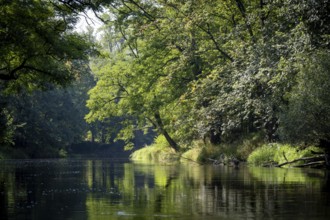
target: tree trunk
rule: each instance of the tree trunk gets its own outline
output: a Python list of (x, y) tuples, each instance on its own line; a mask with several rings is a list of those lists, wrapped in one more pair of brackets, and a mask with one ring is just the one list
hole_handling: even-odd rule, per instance
[(164, 135), (164, 136), (169, 144), (175, 151), (179, 151), (179, 147), (177, 143), (175, 142), (164, 128), (164, 126), (162, 120), (158, 111), (154, 114), (154, 116), (155, 118), (158, 131), (163, 135)]

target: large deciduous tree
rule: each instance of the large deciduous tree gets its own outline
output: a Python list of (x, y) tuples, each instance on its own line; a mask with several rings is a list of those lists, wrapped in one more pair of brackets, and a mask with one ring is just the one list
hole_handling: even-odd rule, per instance
[[(240, 0), (210, 1), (195, 0), (185, 1), (159, 0), (155, 1), (119, 0), (113, 2), (104, 18), (109, 20), (106, 27), (108, 36), (103, 48), (111, 48), (95, 61), (93, 69), (98, 77), (98, 82), (95, 88), (91, 90), (88, 105), (90, 112), (87, 117), (90, 121), (107, 119), (114, 116), (126, 116), (125, 128), (133, 129), (137, 125), (144, 126), (148, 121), (157, 128), (160, 134), (168, 137), (169, 144), (178, 149), (172, 141), (183, 143), (196, 138), (209, 137), (212, 143), (235, 140), (240, 135), (253, 132), (261, 132), (269, 142), (286, 138), (278, 129), (289, 129), (286, 123), (297, 124), (303, 117), (317, 113), (316, 108), (309, 108), (296, 115), (297, 108), (303, 105), (302, 98), (316, 97), (319, 102), (316, 106), (327, 106), (327, 99), (315, 88), (320, 80), (306, 80), (308, 75), (313, 75), (317, 79), (327, 80), (326, 55), (329, 51), (329, 2), (308, 0), (298, 1), (257, 0), (251, 1)], [(312, 129), (320, 117), (313, 116), (305, 133), (317, 132), (313, 139), (326, 138), (328, 118), (322, 117), (326, 122), (316, 129)], [(330, 112), (326, 108), (318, 108), (326, 115)], [(301, 92), (310, 92), (310, 96), (297, 95)], [(293, 141), (298, 142), (303, 139), (298, 137)], [(308, 81), (304, 90), (299, 89)], [(283, 121), (289, 115), (292, 120)], [(129, 119), (134, 119), (135, 123), (128, 123)], [(315, 57), (322, 58), (320, 64)]]
[(87, 60), (90, 49), (90, 45), (87, 39), (81, 35), (78, 35), (74, 30), (78, 17), (78, 12), (87, 8), (77, 3), (74, 5), (68, 3), (72, 1), (54, 1), (36, 0), (26, 1), (12, 0), (14, 1), (0, 0), (0, 14), (1, 18), (0, 25), (0, 79), (2, 84), (5, 83), (13, 86), (40, 87), (46, 82), (50, 82), (60, 84), (64, 84), (72, 80), (77, 73), (72, 61), (77, 60)]
[[(0, 145), (10, 144), (34, 146), (47, 147), (55, 149), (62, 145), (72, 142), (77, 136), (81, 137), (83, 129), (75, 127), (84, 123), (80, 113), (84, 111), (83, 95), (77, 95), (85, 88), (83, 84), (79, 84), (87, 73), (86, 66), (89, 56), (93, 51), (92, 44), (87, 35), (79, 34), (75, 31), (75, 26), (81, 13), (85, 13), (87, 9), (98, 10), (99, 1), (91, 1), (41, 0), (22, 1), (18, 0), (0, 0), (0, 121)], [(58, 88), (58, 86), (66, 86), (73, 81), (83, 87), (80, 91), (78, 86), (76, 93), (69, 89), (65, 91)], [(44, 90), (52, 90), (46, 93), (39, 91), (35, 93), (35, 89)], [(82, 104), (78, 110), (78, 103)], [(80, 122), (77, 121), (80, 115)], [(72, 100), (71, 98), (80, 100)]]

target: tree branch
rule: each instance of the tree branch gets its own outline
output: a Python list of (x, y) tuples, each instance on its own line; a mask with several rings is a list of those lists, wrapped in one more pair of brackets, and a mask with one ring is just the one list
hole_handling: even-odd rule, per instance
[(132, 44), (128, 43), (128, 41), (127, 37), (126, 37), (124, 32), (123, 31), (121, 27), (119, 27), (119, 30), (122, 35), (124, 39), (127, 43), (128, 46), (130, 50), (134, 56), (135, 58), (139, 58), (138, 54), (134, 52), (134, 50), (131, 45)]
[[(320, 155), (318, 156), (310, 157), (306, 157), (297, 159), (290, 161), (285, 162), (281, 164), (278, 164), (277, 167), (281, 167), (286, 165), (295, 163), (301, 161), (309, 161), (308, 163), (319, 161), (323, 161), (325, 158), (325, 156), (324, 155)], [(299, 165), (297, 166), (301, 166), (303, 165)]]
[(149, 13), (142, 7), (137, 3), (135, 1), (131, 0), (130, 1), (130, 2), (139, 8), (139, 9), (143, 11), (144, 15), (146, 15), (147, 18), (152, 21), (156, 21), (155, 20), (154, 16), (153, 16)]
[[(15, 68), (14, 69), (10, 71), (6, 71), (7, 68), (4, 68), (0, 70), (0, 79), (3, 80), (9, 81), (10, 80), (15, 80), (19, 77), (15, 74), (20, 70), (26, 68), (26, 66), (25, 65), (28, 59), (26, 58), (25, 58), (20, 65)], [(1, 73), (2, 72), (4, 73)]]
[(215, 46), (215, 47), (221, 54), (224, 58), (230, 60), (232, 62), (234, 62), (234, 59), (228, 54), (221, 49), (213, 34), (211, 33), (209, 24), (207, 22), (206, 26), (207, 24), (207, 29), (204, 28), (199, 25), (198, 27), (203, 31), (208, 34), (211, 40)]
[(236, 4), (243, 18), (244, 18), (245, 24), (251, 37), (252, 37), (252, 40), (255, 41), (254, 36), (251, 25), (249, 23), (247, 19), (245, 6), (244, 5), (242, 1), (240, 0), (235, 0), (236, 2)]

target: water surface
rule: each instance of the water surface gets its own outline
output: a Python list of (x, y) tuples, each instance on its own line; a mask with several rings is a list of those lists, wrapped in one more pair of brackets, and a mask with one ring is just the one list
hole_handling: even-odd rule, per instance
[(218, 166), (199, 166), (194, 164), (168, 165), (145, 165), (113, 160), (20, 160), (0, 161), (0, 219), (37, 219), (48, 220), (57, 219), (101, 220), (105, 219), (150, 220), (157, 219), (171, 220), (181, 219), (185, 220), (242, 219), (330, 219), (330, 186), (329, 175), (326, 171), (307, 169), (262, 168), (242, 167), (238, 168)]

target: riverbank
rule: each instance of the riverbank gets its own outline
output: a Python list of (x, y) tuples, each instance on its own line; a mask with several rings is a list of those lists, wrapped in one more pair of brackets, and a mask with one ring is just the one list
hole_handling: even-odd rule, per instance
[[(46, 158), (126, 158), (139, 163), (156, 163), (160, 164), (187, 163), (225, 165), (231, 165), (235, 166), (243, 162), (253, 166), (296, 167), (302, 167), (325, 168), (325, 159), (323, 150), (315, 146), (303, 147), (280, 143), (265, 143), (262, 139), (257, 136), (253, 136), (239, 140), (230, 144), (213, 145), (202, 141), (194, 141), (190, 147), (182, 148), (182, 151), (176, 152), (169, 146), (164, 138), (161, 136), (156, 138), (153, 144), (134, 151), (125, 151), (122, 146), (114, 146), (107, 144), (102, 144), (86, 142), (74, 145), (65, 149), (59, 149), (58, 152), (52, 152), (33, 154), (23, 149), (9, 146), (1, 146), (0, 159), (23, 159)], [(32, 156), (37, 155), (38, 157)]]
[(176, 152), (160, 141), (156, 140), (154, 144), (143, 148), (136, 151), (131, 154), (131, 159), (136, 162), (145, 163), (171, 163), (180, 162), (182, 163), (191, 162), (199, 164), (210, 164), (208, 163), (227, 165), (232, 165), (237, 166), (238, 163), (245, 162), (250, 165), (258, 166), (291, 167), (302, 167), (325, 168), (325, 160), (323, 155), (324, 153), (322, 149), (314, 146), (303, 147), (280, 143), (266, 143), (251, 139), (242, 141), (238, 143), (214, 145), (205, 143), (201, 141), (197, 141), (189, 148), (181, 152)]

